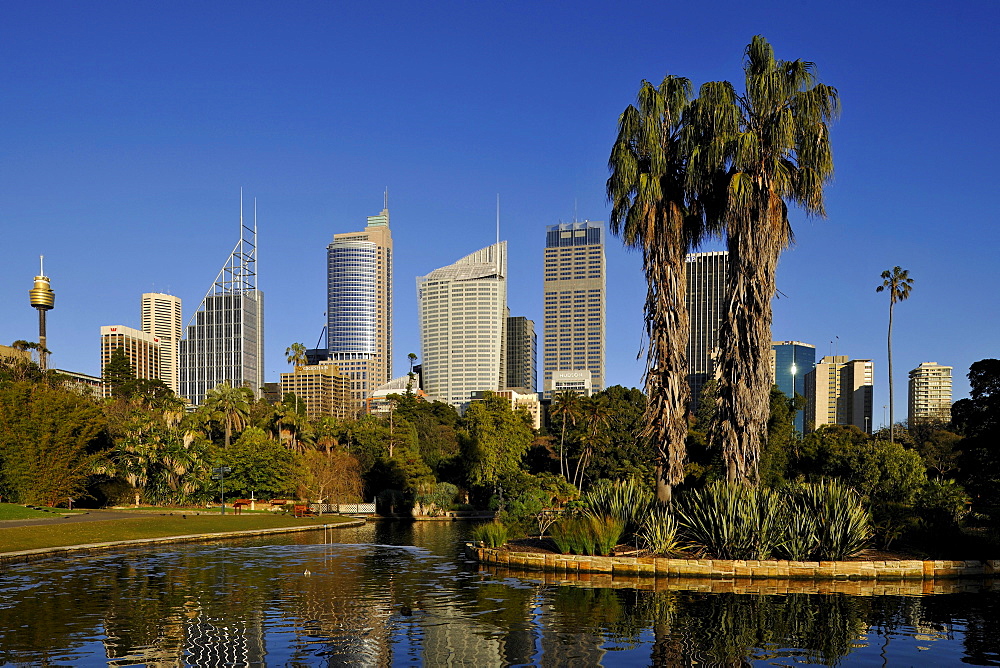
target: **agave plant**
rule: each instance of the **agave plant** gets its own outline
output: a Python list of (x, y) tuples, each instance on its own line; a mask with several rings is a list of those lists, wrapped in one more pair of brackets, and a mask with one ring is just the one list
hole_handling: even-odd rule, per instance
[(693, 543), (701, 546), (716, 557), (726, 559), (767, 559), (781, 542), (780, 533), (783, 504), (777, 493), (770, 489), (727, 483), (719, 481), (684, 495), (678, 509), (679, 522), (683, 536)]
[(806, 486), (802, 494), (802, 499), (806, 508), (815, 518), (818, 543), (817, 558), (836, 560), (847, 558), (856, 554), (867, 547), (873, 535), (870, 513), (865, 509), (857, 492), (835, 480), (826, 480)]
[(625, 536), (629, 539), (636, 534), (648, 509), (654, 500), (653, 494), (645, 485), (633, 478), (613, 482), (605, 480), (597, 482), (581, 499), (584, 513), (596, 517), (610, 517), (618, 519), (622, 523)]
[(657, 506), (653, 505), (648, 509), (641, 523), (640, 529), (637, 535), (640, 545), (654, 554), (663, 554), (675, 551), (679, 543), (677, 534), (678, 528), (676, 517), (669, 507)]

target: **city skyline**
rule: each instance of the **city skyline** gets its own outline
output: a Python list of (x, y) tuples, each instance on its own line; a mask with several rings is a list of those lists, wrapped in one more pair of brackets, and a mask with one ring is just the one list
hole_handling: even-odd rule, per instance
[[(510, 312), (541, 322), (542, 294), (538, 237), (543, 226), (608, 216), (603, 188), (618, 115), (633, 100), (641, 78), (657, 82), (667, 71), (701, 82), (726, 78), (739, 85), (742, 48), (756, 32), (769, 38), (779, 57), (816, 61), (822, 79), (841, 90), (844, 114), (832, 128), (836, 178), (827, 191), (828, 221), (812, 221), (791, 210), (797, 242), (780, 260), (773, 339), (811, 342), (820, 357), (844, 351), (875, 363), (875, 423), (887, 401), (885, 342), (889, 299), (874, 293), (881, 271), (900, 264), (916, 280), (912, 297), (895, 310), (896, 390), (904, 386), (906, 371), (929, 359), (954, 367), (954, 400), (968, 396), (967, 369), (976, 360), (996, 356), (997, 308), (971, 292), (1000, 238), (986, 201), (988, 165), (998, 139), (956, 143), (944, 133), (926, 133), (926, 120), (960, 107), (967, 125), (989, 127), (993, 105), (978, 83), (996, 78), (990, 30), (999, 14), (994, 4), (972, 3), (958, 10), (891, 3), (860, 9), (727, 4), (724, 12), (654, 6), (627, 18), (594, 4), (573, 12), (524, 4), (495, 8), (349, 8), (278, 12), (254, 2), (236, 16), (193, 4), (175, 11), (113, 3), (98, 7), (67, 7), (55, 17), (29, 5), (9, 7), (0, 47), (8, 65), (0, 75), (10, 103), (0, 112), (7, 150), (0, 157), (0, 225), (17, 240), (0, 253), (0, 343), (36, 338), (37, 316), (26, 296), (41, 254), (59, 300), (47, 315), (52, 367), (100, 374), (92, 333), (107, 322), (133, 322), (134, 301), (145, 292), (173, 293), (193, 308), (232, 237), (238, 188), (243, 184), (260, 199), (260, 288), (267, 293), (266, 381), (289, 369), (282, 353), (292, 341), (312, 346), (325, 321), (324, 244), (378, 208), (387, 186), (394, 217), (396, 296), (393, 376), (407, 372), (406, 354), (420, 350), (411, 280), (495, 239), (495, 193), (501, 193), (501, 234), (510, 241)], [(645, 289), (639, 257), (610, 235), (606, 244), (608, 279), (607, 385), (641, 386), (642, 305)], [(710, 21), (713, 30), (669, 41), (646, 40), (629, 51), (615, 46), (651, 21)], [(389, 86), (406, 98), (407, 114), (375, 102)], [(949, 95), (928, 97), (921, 93), (934, 79), (950, 80)], [(953, 243), (936, 243), (943, 220), (962, 235)], [(385, 49), (364, 49), (373, 27), (383, 30)], [(489, 81), (493, 103), (485, 104), (468, 90)], [(896, 392), (895, 414), (906, 415), (906, 392)], [(260, 43), (256, 50), (239, 49), (233, 35)], [(823, 31), (802, 31), (804, 21), (823, 25)], [(958, 191), (968, 195), (945, 202), (942, 193)], [(580, 36), (593, 36), (593, 47), (582, 49)], [(931, 34), (939, 49), (923, 48)]]

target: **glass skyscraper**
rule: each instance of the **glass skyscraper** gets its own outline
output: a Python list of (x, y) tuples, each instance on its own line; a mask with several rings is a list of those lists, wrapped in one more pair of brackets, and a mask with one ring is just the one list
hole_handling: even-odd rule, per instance
[[(816, 358), (816, 349), (813, 345), (795, 341), (772, 342), (774, 382), (787, 397), (793, 398), (796, 394), (806, 397), (805, 375), (814, 369)], [(805, 434), (805, 409), (796, 411), (794, 422), (796, 430), (801, 434)]]
[(689, 254), (686, 258), (686, 302), (689, 314), (689, 339), (687, 352), (689, 369), (688, 380), (691, 393), (692, 410), (696, 409), (702, 388), (707, 381), (715, 376), (716, 362), (718, 355), (719, 331), (723, 309), (726, 305), (726, 279), (728, 260), (728, 252), (706, 252)]

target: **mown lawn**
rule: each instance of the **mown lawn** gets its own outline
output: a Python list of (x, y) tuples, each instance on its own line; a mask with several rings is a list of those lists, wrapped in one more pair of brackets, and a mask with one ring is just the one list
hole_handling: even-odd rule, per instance
[(352, 520), (351, 518), (329, 515), (307, 518), (297, 518), (287, 515), (257, 514), (236, 516), (229, 514), (225, 516), (204, 515), (196, 516), (168, 515), (153, 517), (140, 517), (117, 520), (105, 520), (81, 522), (62, 522), (58, 519), (53, 519), (51, 524), (28, 526), (0, 526), (0, 553), (45, 548), (117, 541), (199, 534), (223, 533), (233, 531), (265, 529), (295, 526), (333, 524)]
[(65, 513), (73, 512), (74, 513), (83, 511), (69, 511), (65, 509), (36, 510), (18, 504), (0, 503), (0, 520), (29, 519), (37, 519), (52, 518), (60, 516)]

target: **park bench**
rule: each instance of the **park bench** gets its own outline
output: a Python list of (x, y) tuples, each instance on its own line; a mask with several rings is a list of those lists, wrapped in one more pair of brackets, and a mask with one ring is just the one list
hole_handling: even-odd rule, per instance
[(270, 510), (274, 511), (283, 509), (289, 502), (285, 499), (273, 499), (269, 502), (270, 504)]
[(309, 507), (310, 506), (304, 504), (300, 505), (297, 504), (293, 506), (293, 513), (294, 517), (299, 518), (304, 517), (315, 516), (318, 514)]
[(249, 508), (252, 503), (250, 499), (238, 499), (233, 502), (234, 514), (241, 514), (243, 508)]

